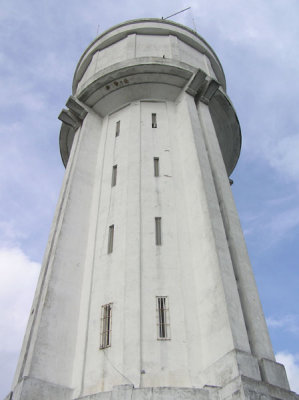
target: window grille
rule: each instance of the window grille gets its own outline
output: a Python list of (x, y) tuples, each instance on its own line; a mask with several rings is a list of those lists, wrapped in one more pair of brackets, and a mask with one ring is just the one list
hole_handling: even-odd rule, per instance
[(112, 176), (111, 185), (112, 187), (116, 185), (117, 177), (117, 165), (114, 165), (112, 169)]
[(120, 133), (120, 121), (117, 121), (116, 124), (115, 136), (118, 137)]
[(159, 159), (158, 157), (154, 157), (154, 175), (155, 177), (159, 177)]
[(103, 305), (101, 309), (101, 330), (100, 345), (100, 349), (103, 349), (111, 346), (112, 326), (112, 303), (108, 303), (110, 304)]
[(156, 241), (156, 245), (160, 245), (162, 244), (162, 240), (161, 225), (161, 217), (155, 217), (155, 233)]
[(108, 253), (112, 253), (113, 252), (113, 248), (114, 232), (114, 225), (111, 225), (110, 227), (109, 225), (108, 241)]
[(152, 128), (157, 128), (157, 115), (156, 113), (152, 113)]
[(157, 339), (160, 340), (165, 340), (170, 339), (170, 327), (169, 314), (168, 297), (166, 296), (158, 296), (160, 297), (156, 297), (157, 317)]

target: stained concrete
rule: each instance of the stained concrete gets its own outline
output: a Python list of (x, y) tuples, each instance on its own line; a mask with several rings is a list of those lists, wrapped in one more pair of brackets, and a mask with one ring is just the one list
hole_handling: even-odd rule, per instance
[[(225, 93), (225, 80), (221, 65), (212, 49), (199, 35), (187, 28), (169, 21), (153, 20), (136, 20), (121, 24), (100, 35), (83, 54), (75, 72), (73, 93), (61, 115), (60, 149), (66, 172), (16, 373), (11, 396), (12, 400), (141, 399), (298, 399), (289, 389), (284, 367), (276, 363), (228, 179), (239, 157), (241, 140), (239, 123), (231, 102)], [(166, 340), (158, 339), (156, 296), (168, 296), (170, 333)], [(111, 346), (100, 350), (101, 306), (108, 303), (113, 303)], [(155, 217), (160, 217), (162, 224), (162, 245), (157, 246), (155, 239)], [(113, 252), (108, 252), (108, 233), (110, 225), (114, 225)], [(115, 186), (110, 186), (113, 165), (117, 165), (117, 181)], [(160, 177), (154, 176), (154, 157), (159, 157)], [(154, 112), (157, 117), (157, 128), (152, 127), (151, 119)], [(120, 124), (119, 136), (115, 131), (118, 120)]]

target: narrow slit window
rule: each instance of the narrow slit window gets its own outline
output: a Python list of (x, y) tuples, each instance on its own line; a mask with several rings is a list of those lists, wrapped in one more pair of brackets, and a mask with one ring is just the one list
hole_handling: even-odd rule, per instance
[(114, 165), (112, 171), (112, 178), (111, 185), (112, 187), (116, 185), (117, 177), (117, 165)]
[(101, 311), (101, 330), (100, 345), (100, 349), (104, 349), (111, 346), (112, 328), (112, 303), (108, 303), (110, 304), (103, 305)]
[(114, 225), (111, 225), (110, 227), (109, 225), (108, 241), (108, 254), (113, 252), (113, 248), (114, 234)]
[(156, 217), (155, 220), (155, 231), (156, 241), (156, 245), (160, 245), (162, 244), (162, 240), (161, 223), (161, 217)]
[(117, 121), (116, 124), (115, 136), (118, 137), (120, 133), (120, 121)]
[(159, 177), (159, 159), (158, 157), (154, 157), (154, 175), (155, 177)]
[(156, 113), (152, 113), (152, 128), (157, 128), (157, 115)]
[(168, 297), (166, 296), (162, 296), (160, 297), (156, 297), (157, 319), (157, 336), (158, 340), (161, 340), (170, 339), (170, 327), (169, 314)]

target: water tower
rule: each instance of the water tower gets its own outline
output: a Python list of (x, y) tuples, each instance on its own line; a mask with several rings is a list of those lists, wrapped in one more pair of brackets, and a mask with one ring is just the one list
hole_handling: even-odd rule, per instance
[(20, 357), (10, 398), (16, 400), (81, 400), (264, 399), (299, 399), (289, 388), (284, 367), (275, 360), (231, 190), (229, 177), (237, 162), (240, 153), (241, 137), (238, 119), (226, 91), (225, 77), (220, 62), (212, 49), (198, 34), (186, 27), (168, 20), (142, 19), (123, 23), (108, 30), (94, 40), (81, 57), (74, 75), (73, 91), (59, 117), (62, 122), (60, 137), (60, 149), (66, 172)]

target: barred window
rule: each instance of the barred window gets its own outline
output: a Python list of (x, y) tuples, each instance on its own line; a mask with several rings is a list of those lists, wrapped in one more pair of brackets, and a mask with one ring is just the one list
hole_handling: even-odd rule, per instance
[(155, 231), (156, 245), (162, 245), (162, 240), (161, 223), (161, 217), (155, 217)]
[(158, 157), (154, 157), (154, 175), (155, 177), (159, 177), (159, 159)]
[(103, 349), (111, 346), (112, 326), (112, 303), (108, 303), (110, 304), (103, 305), (101, 311), (101, 330), (100, 345), (100, 349)]
[(160, 297), (156, 297), (157, 319), (157, 339), (159, 340), (163, 340), (170, 339), (170, 327), (169, 316), (168, 297), (166, 296), (158, 296)]
[(114, 225), (111, 225), (110, 227), (109, 225), (108, 241), (108, 253), (112, 253), (113, 252), (113, 248), (114, 232)]
[(114, 165), (112, 169), (112, 176), (111, 185), (112, 187), (116, 185), (117, 177), (117, 165)]
[(157, 115), (156, 113), (152, 113), (152, 128), (157, 128)]
[(120, 133), (120, 121), (117, 121), (116, 124), (115, 136), (118, 137)]

